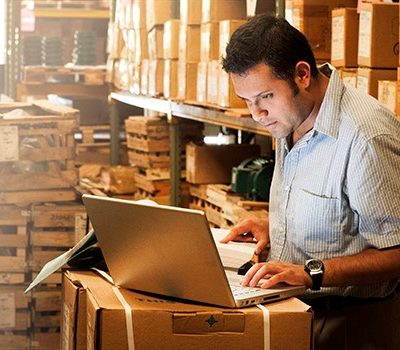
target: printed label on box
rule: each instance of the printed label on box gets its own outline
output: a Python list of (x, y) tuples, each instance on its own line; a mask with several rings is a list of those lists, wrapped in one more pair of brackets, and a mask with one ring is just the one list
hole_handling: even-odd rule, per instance
[(16, 314), (15, 293), (0, 293), (0, 329), (5, 328), (14, 328), (16, 325)]
[(12, 161), (16, 161), (19, 159), (18, 138), (18, 126), (4, 126), (0, 128), (0, 162)]
[(344, 16), (337, 16), (332, 18), (332, 53), (331, 51), (332, 60), (343, 60), (344, 58), (344, 39), (345, 35), (344, 30)]
[(359, 41), (358, 54), (360, 57), (364, 57), (366, 58), (370, 57), (371, 45), (371, 37), (372, 33), (371, 31), (372, 27), (371, 25), (372, 15), (370, 11), (361, 11), (360, 15), (359, 36)]
[(368, 88), (369, 83), (369, 79), (367, 77), (363, 76), (358, 76), (357, 79), (357, 89), (361, 90), (362, 91), (367, 94), (369, 93)]

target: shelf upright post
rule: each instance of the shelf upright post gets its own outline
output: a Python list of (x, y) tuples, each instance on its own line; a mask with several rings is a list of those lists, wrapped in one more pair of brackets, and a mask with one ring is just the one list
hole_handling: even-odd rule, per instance
[(285, 18), (285, 0), (276, 0), (276, 16), (281, 18)]
[(180, 206), (180, 192), (181, 158), (181, 143), (180, 130), (179, 117), (173, 116), (172, 113), (172, 107), (167, 115), (169, 124), (170, 138), (170, 201), (170, 205), (176, 206)]
[(5, 1), (6, 11), (6, 32), (7, 36), (6, 41), (6, 54), (5, 77), (5, 91), (8, 96), (12, 98), (16, 98), (16, 89), (17, 81), (19, 81), (20, 69), (20, 43), (21, 1)]
[(120, 123), (118, 106), (118, 102), (111, 98), (109, 100), (110, 130), (110, 165), (119, 165), (119, 151), (120, 147), (119, 130)]

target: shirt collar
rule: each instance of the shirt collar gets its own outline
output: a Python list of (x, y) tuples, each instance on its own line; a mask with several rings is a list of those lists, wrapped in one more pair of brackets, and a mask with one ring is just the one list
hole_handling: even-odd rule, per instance
[(324, 74), (330, 78), (329, 81), (328, 86), (319, 111), (314, 126), (314, 130), (325, 134), (330, 137), (337, 138), (340, 120), (340, 107), (344, 89), (344, 85), (338, 74), (338, 71), (328, 63), (326, 63), (319, 68), (322, 74)]

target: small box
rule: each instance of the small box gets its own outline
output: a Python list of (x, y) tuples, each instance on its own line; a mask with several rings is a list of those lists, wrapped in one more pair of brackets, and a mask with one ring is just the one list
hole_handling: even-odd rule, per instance
[(340, 76), (344, 82), (356, 88), (357, 86), (357, 68), (340, 68), (339, 73), (340, 71)]
[(225, 107), (232, 108), (246, 108), (247, 106), (245, 102), (240, 98), (236, 94), (230, 75), (223, 70), (221, 66), (219, 66), (219, 84), (218, 105)]
[(178, 95), (178, 60), (169, 60), (169, 59), (164, 61), (164, 90), (163, 88), (164, 97), (172, 99), (176, 99)]
[(200, 61), (207, 61), (216, 60), (220, 59), (219, 54), (219, 22), (211, 22), (207, 23), (201, 25), (201, 33), (200, 56)]
[(197, 102), (204, 103), (207, 101), (207, 76), (208, 62), (199, 62), (198, 64), (197, 79), (197, 90), (196, 94), (197, 98)]
[(174, 18), (174, 14), (176, 3), (175, 5), (175, 0), (146, 0), (146, 27), (149, 32), (154, 26), (159, 25), (163, 25), (167, 21)]
[(133, 3), (132, 7), (133, 27), (136, 30), (144, 29), (147, 30), (146, 27), (146, 0), (134, 0)]
[(143, 59), (141, 65), (141, 86), (140, 93), (144, 95), (146, 95), (148, 94), (148, 90), (149, 70), (149, 64), (150, 60), (146, 59)]
[(396, 114), (397, 104), (397, 81), (391, 80), (379, 80), (378, 83), (378, 99), (381, 103), (383, 105), (395, 114)]
[(246, 19), (246, 1), (240, 0), (202, 0), (202, 23), (206, 23), (215, 21), (219, 21), (229, 19)]
[(130, 91), (135, 94), (139, 95), (141, 92), (141, 88), (142, 68), (142, 64), (133, 64), (133, 75), (131, 78), (131, 84)]
[(146, 29), (137, 29), (139, 30), (135, 30), (135, 44), (134, 61), (136, 64), (140, 64), (142, 60), (147, 59), (149, 58), (148, 41), (148, 34)]
[(182, 24), (189, 25), (198, 25), (201, 23), (202, 7), (202, 1), (200, 0), (180, 0), (180, 19), (182, 23)]
[(200, 25), (189, 25), (181, 24), (180, 28), (179, 37), (179, 60), (191, 62), (200, 62)]
[(399, 4), (389, 3), (363, 3), (361, 6), (359, 30), (358, 65), (374, 68), (396, 68), (399, 64)]
[(159, 96), (163, 94), (163, 89), (164, 67), (164, 60), (149, 60), (149, 64), (148, 87), (148, 94), (152, 96)]
[(374, 97), (378, 99), (378, 80), (397, 80), (397, 70), (393, 69), (380, 69), (362, 68), (358, 68), (357, 75), (357, 88)]
[(158, 25), (153, 27), (151, 31), (148, 32), (148, 47), (149, 59), (153, 60), (162, 59), (164, 58), (164, 48), (163, 43), (164, 29), (162, 25)]
[(207, 68), (207, 103), (217, 105), (218, 103), (219, 87), (219, 80), (220, 62), (216, 60), (214, 60), (207, 63), (208, 67)]
[(164, 27), (163, 41), (164, 59), (178, 59), (179, 55), (179, 39), (180, 21), (175, 19), (171, 20), (165, 22)]
[(224, 145), (197, 145), (193, 143), (189, 143), (186, 147), (186, 178), (189, 183), (198, 184), (203, 184), (224, 183), (229, 184), (231, 181), (232, 168), (239, 165), (244, 160), (249, 158), (258, 157), (260, 154), (260, 149), (259, 145), (238, 144)]
[(336, 67), (358, 67), (358, 39), (359, 17), (356, 8), (339, 8), (332, 11), (332, 30), (331, 63)]
[(226, 47), (234, 31), (243, 24), (247, 22), (243, 20), (224, 20), (219, 22), (219, 57), (221, 57), (225, 56), (226, 52)]
[(198, 63), (196, 62), (187, 62), (179, 60), (178, 65), (178, 98), (184, 100), (192, 101), (196, 100), (197, 85), (197, 81)]

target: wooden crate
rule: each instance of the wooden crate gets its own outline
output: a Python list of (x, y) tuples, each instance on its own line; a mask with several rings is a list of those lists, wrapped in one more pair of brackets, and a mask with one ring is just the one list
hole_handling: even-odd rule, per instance
[(132, 149), (128, 149), (129, 164), (144, 168), (169, 168), (170, 162), (169, 152), (146, 152), (138, 150)]
[(22, 206), (26, 206), (33, 203), (52, 202), (59, 202), (72, 201), (76, 199), (76, 193), (73, 188), (66, 188), (68, 189), (48, 190), (34, 190), (20, 191), (0, 192), (0, 205), (15, 204)]
[(47, 262), (54, 259), (64, 253), (68, 248), (45, 247), (44, 247), (32, 247), (28, 255), (28, 265), (29, 269), (33, 272), (39, 272)]
[(24, 281), (25, 264), (26, 260), (27, 236), (27, 227), (29, 212), (16, 206), (8, 205), (0, 205), (0, 283), (23, 283)]
[(60, 331), (52, 329), (43, 329), (33, 328), (30, 333), (30, 340), (31, 350), (52, 350), (60, 348)]
[(127, 143), (128, 149), (132, 149), (141, 151), (146, 152), (168, 152), (170, 147), (170, 142), (169, 137), (165, 137), (151, 138), (146, 136), (134, 134), (127, 134)]
[[(86, 144), (77, 144), (77, 150), (76, 165), (91, 164), (97, 164), (106, 166), (110, 165), (110, 142), (96, 142), (98, 143)], [(119, 151), (119, 155), (120, 163), (124, 165), (129, 164), (127, 151), (126, 144), (122, 143)]]
[(0, 114), (4, 114), (0, 121), (0, 147), (2, 151), (0, 155), (0, 192), (69, 188), (77, 184), (77, 173), (75, 167), (75, 150), (74, 131), (78, 128), (79, 114), (77, 110), (61, 106), (56, 106), (46, 101), (42, 101), (20, 109), (27, 115), (15, 116), (15, 108), (0, 105)]
[(142, 135), (151, 138), (169, 138), (169, 129), (168, 124), (166, 118), (160, 117), (131, 116), (125, 120), (125, 128), (127, 133), (137, 135)]
[(41, 205), (36, 204), (32, 206), (31, 227), (29, 234), (29, 243), (31, 247), (46, 247), (69, 248), (74, 246), (87, 232), (87, 215), (84, 206), (76, 202), (69, 202), (65, 203), (48, 203)]

